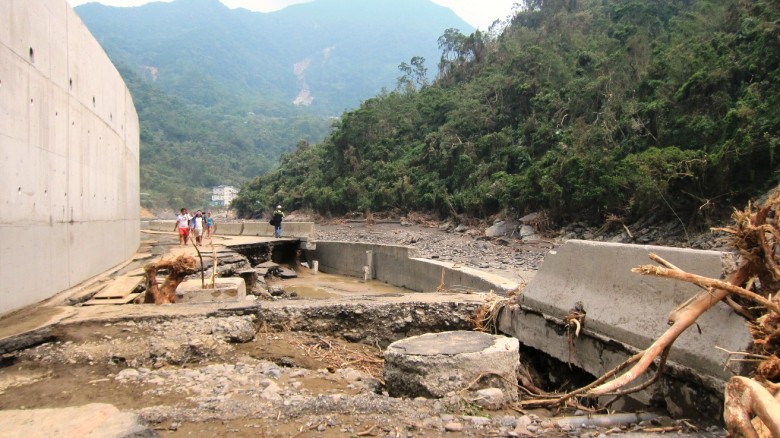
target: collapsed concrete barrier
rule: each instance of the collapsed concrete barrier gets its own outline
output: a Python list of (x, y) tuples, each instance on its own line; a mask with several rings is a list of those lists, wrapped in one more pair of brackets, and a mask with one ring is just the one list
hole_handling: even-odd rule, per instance
[[(635, 266), (651, 263), (647, 254), (655, 253), (685, 271), (719, 279), (731, 262), (731, 256), (718, 252), (664, 247), (571, 240), (547, 255), (539, 271), (519, 297), (516, 305), (506, 307), (499, 319), (499, 330), (519, 339), (522, 344), (538, 349), (564, 362), (568, 361), (596, 376), (600, 376), (638, 351), (646, 348), (667, 329), (667, 319), (670, 312), (700, 291), (696, 286), (675, 280), (643, 276), (630, 272)], [(719, 303), (697, 320), (697, 327), (692, 327), (678, 338), (671, 350), (670, 360), (690, 370), (716, 393), (733, 373), (723, 367), (728, 355), (714, 347), (719, 347), (732, 351), (747, 351), (751, 339), (744, 321), (723, 303)], [(563, 319), (579, 302), (586, 314), (580, 336), (575, 338), (570, 352), (567, 333), (563, 326)], [(691, 400), (676, 401), (679, 405), (702, 402), (690, 394)]]
[(517, 339), (471, 331), (453, 331), (449, 332), (432, 333), (406, 338), (390, 344), (384, 352), (384, 377), (388, 393), (394, 397), (423, 397), (440, 398), (453, 391), (493, 388), (501, 390), (503, 402), (517, 400), (517, 391), (515, 383), (519, 362), (519, 344)]
[(412, 247), (361, 243), (326, 241), (317, 241), (315, 250), (306, 251), (307, 260), (316, 260), (321, 271), (329, 273), (362, 278), (374, 279), (414, 291), (427, 292), (442, 290), (476, 291), (485, 292), (493, 291), (498, 294), (504, 294), (519, 287), (517, 283), (500, 276), (448, 262), (434, 261), (417, 257), (417, 251)]

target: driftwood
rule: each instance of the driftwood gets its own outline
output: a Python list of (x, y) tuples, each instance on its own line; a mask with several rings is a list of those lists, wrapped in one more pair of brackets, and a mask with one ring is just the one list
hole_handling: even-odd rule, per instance
[[(175, 302), (175, 293), (176, 289), (186, 276), (195, 272), (196, 262), (192, 256), (180, 255), (176, 259), (170, 260), (163, 260), (145, 265), (144, 270), (146, 274), (146, 278), (147, 288), (144, 303), (163, 304)], [(165, 269), (170, 272), (161, 287), (157, 281), (157, 270)]]
[[(769, 390), (754, 380), (745, 377), (735, 376), (730, 379), (725, 390), (724, 419), (730, 434), (750, 438), (756, 438), (764, 436), (780, 437), (780, 399), (773, 397)], [(753, 420), (754, 415), (760, 422)], [(769, 431), (769, 435), (763, 433)]]

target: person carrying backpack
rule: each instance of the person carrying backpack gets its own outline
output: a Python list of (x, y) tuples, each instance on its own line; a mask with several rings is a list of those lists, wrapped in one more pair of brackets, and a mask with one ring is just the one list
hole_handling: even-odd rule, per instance
[(282, 234), (282, 223), (284, 216), (281, 205), (277, 205), (276, 209), (273, 214), (272, 222), (274, 226), (274, 234), (276, 238), (281, 238)]

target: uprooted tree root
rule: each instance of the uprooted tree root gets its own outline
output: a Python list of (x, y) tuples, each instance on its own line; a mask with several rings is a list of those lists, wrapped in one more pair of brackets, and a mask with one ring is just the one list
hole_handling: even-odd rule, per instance
[[(685, 272), (654, 254), (649, 257), (663, 266), (645, 265), (634, 268), (632, 272), (675, 279), (692, 283), (702, 287), (702, 291), (672, 311), (669, 317), (669, 328), (647, 349), (634, 355), (590, 384), (565, 394), (536, 394), (519, 403), (524, 407), (558, 407), (572, 405), (575, 397), (622, 396), (644, 389), (658, 380), (662, 372), (672, 345), (682, 333), (696, 322), (697, 318), (720, 301), (724, 301), (739, 314), (747, 319), (755, 349), (750, 356), (761, 360), (752, 379), (739, 376), (733, 377), (727, 384), (725, 397), (724, 422), (731, 433), (748, 437), (771, 436), (780, 437), (780, 367), (780, 299), (777, 292), (780, 288), (780, 229), (777, 224), (780, 217), (780, 190), (776, 190), (762, 207), (755, 210), (751, 204), (743, 211), (734, 211), (734, 226), (714, 230), (732, 234), (731, 243), (740, 253), (740, 265), (722, 281)], [(626, 387), (644, 374), (659, 359), (656, 374), (640, 384), (630, 387)], [(494, 305), (477, 317), (479, 321), (495, 321), (496, 317), (490, 312), (499, 310), (504, 306)]]
[[(171, 260), (163, 260), (145, 265), (144, 269), (146, 276), (146, 292), (144, 303), (162, 304), (175, 303), (175, 291), (179, 284), (184, 280), (186, 276), (195, 272), (196, 262), (194, 258), (190, 256), (181, 255), (176, 258)], [(169, 274), (161, 287), (156, 279), (158, 270), (168, 270)]]

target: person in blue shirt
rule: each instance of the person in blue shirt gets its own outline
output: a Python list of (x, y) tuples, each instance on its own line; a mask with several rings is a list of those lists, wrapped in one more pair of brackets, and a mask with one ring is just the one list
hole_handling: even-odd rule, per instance
[(216, 225), (214, 219), (212, 218), (212, 214), (210, 210), (206, 215), (206, 221), (207, 237), (211, 239), (212, 233), (216, 233)]

